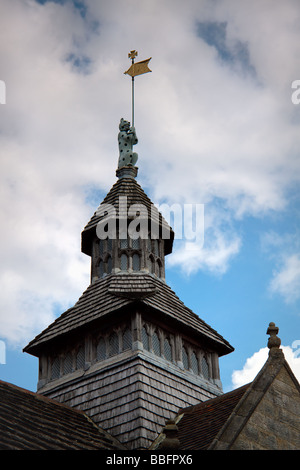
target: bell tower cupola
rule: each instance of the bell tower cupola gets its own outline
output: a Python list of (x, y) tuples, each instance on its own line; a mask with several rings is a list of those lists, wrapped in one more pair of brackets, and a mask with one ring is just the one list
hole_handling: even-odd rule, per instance
[(83, 230), (81, 236), (81, 250), (91, 258), (91, 282), (75, 304), (65, 312), (28, 344), (24, 350), (39, 358), (39, 374), (38, 389), (39, 393), (75, 408), (84, 410), (95, 423), (117, 439), (129, 449), (148, 449), (167, 419), (173, 419), (180, 409), (222, 394), (218, 358), (231, 352), (233, 348), (222, 336), (202, 320), (183, 303), (165, 281), (165, 256), (172, 252), (174, 232), (137, 182), (137, 153), (132, 150), (137, 141), (135, 130), (128, 122), (121, 119), (118, 138), (119, 156), (116, 181)]
[(133, 152), (133, 147), (138, 141), (134, 127), (130, 127), (130, 123), (121, 118), (119, 129), (118, 139), (119, 149), (119, 159), (116, 174), (118, 179), (96, 211), (82, 233), (82, 251), (91, 257), (91, 283), (110, 274), (125, 273), (147, 273), (161, 279), (165, 279), (165, 256), (172, 252), (172, 247), (174, 236), (173, 231), (143, 190), (136, 180), (138, 169), (135, 165), (138, 158), (137, 152)]

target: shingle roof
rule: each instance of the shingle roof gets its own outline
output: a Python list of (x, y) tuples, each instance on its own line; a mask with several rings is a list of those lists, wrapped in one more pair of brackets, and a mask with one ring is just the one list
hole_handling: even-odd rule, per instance
[(124, 446), (106, 432), (97, 426), (82, 411), (76, 410), (45, 397), (0, 380), (0, 450), (98, 450), (102, 449), (113, 450), (127, 450)]
[(164, 314), (171, 319), (175, 320), (185, 327), (193, 329), (194, 333), (201, 335), (214, 344), (220, 355), (227, 354), (234, 349), (225, 339), (187, 307), (183, 303), (165, 282), (149, 274), (135, 273), (137, 274), (118, 274), (110, 275), (96, 281), (87, 288), (75, 305), (64, 313), (25, 347), (24, 351), (34, 354), (37, 347), (61, 335), (75, 330), (112, 312), (116, 311), (137, 301)]
[(250, 385), (248, 384), (215, 398), (178, 411), (179, 419), (177, 423), (178, 431), (178, 435), (180, 442), (180, 448), (187, 450), (203, 450), (207, 449), (223, 426)]
[[(124, 177), (117, 180), (117, 181), (112, 187), (82, 232), (82, 251), (86, 254), (91, 255), (91, 249), (90, 244), (91, 236), (94, 232), (98, 223), (103, 217), (99, 215), (98, 209), (105, 204), (109, 204), (115, 208), (117, 217), (127, 215), (129, 208), (135, 204), (142, 204), (147, 209), (149, 221), (151, 213), (155, 221), (160, 221), (160, 226), (163, 226), (168, 232), (170, 229), (170, 239), (165, 239), (165, 254), (171, 253), (174, 234), (172, 230), (166, 221), (135, 179), (130, 177)], [(126, 197), (127, 199), (127, 206), (126, 208), (122, 206), (123, 202), (121, 202), (121, 207), (119, 207), (120, 197)]]

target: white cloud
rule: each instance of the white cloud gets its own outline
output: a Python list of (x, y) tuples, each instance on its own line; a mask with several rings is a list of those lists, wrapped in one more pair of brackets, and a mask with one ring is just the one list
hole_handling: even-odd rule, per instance
[(175, 243), (173, 253), (168, 257), (167, 262), (169, 267), (179, 267), (182, 272), (188, 275), (193, 274), (200, 270), (204, 270), (217, 275), (221, 275), (226, 272), (233, 257), (239, 252), (241, 241), (235, 235), (231, 236), (220, 231), (213, 230), (210, 235), (206, 234), (203, 246), (198, 244), (195, 242), (190, 242), (182, 241)]
[[(72, 194), (56, 193), (54, 198), (51, 190), (39, 179), (28, 177), (26, 182), (15, 185), (3, 185), (1, 189), (0, 210), (4, 223), (1, 230), (1, 256), (2, 264), (0, 272), (0, 279), (2, 287), (0, 299), (0, 336), (7, 339), (10, 343), (24, 346), (29, 339), (54, 320), (54, 314), (58, 308), (62, 311), (70, 306), (70, 302), (80, 295), (89, 282), (89, 259), (80, 253), (80, 232), (86, 221), (86, 209), (83, 202)], [(16, 198), (16, 192), (22, 195)]]
[[(179, 268), (184, 274), (190, 275), (194, 274), (201, 270), (207, 271), (215, 275), (223, 275), (228, 270), (231, 261), (237, 254), (241, 248), (242, 240), (235, 232), (230, 223), (230, 216), (226, 210), (221, 210), (212, 205), (204, 206), (206, 205), (180, 204), (175, 204), (172, 206), (166, 206), (168, 210), (164, 211), (164, 205), (158, 206), (165, 218), (172, 227), (175, 233), (175, 240), (172, 253), (167, 259), (167, 267)], [(171, 211), (174, 207), (174, 219), (170, 218)]]
[[(285, 192), (289, 185), (299, 180), (299, 115), (290, 98), (292, 81), (297, 78), (300, 53), (299, 10), (294, 1), (237, 3), (229, 0), (218, 2), (189, 0), (188, 5), (177, 0), (142, 2), (113, 0), (96, 2), (88, 0), (85, 15), (71, 3), (46, 2), (43, 6), (32, 0), (1, 0), (0, 35), (1, 80), (6, 83), (6, 104), (0, 107), (1, 257), (0, 277), (6, 285), (0, 319), (0, 334), (14, 341), (24, 330), (38, 329), (53, 317), (55, 301), (65, 305), (76, 300), (77, 293), (88, 281), (88, 259), (80, 255), (80, 232), (93, 211), (84, 202), (84, 187), (95, 186), (106, 192), (113, 183), (117, 159), (117, 136), (119, 118), (130, 118), (130, 79), (122, 74), (129, 64), (127, 56), (130, 49), (139, 49), (139, 60), (152, 56), (151, 73), (136, 79), (136, 124), (139, 141), (139, 181), (152, 189), (152, 200), (161, 201), (210, 204), (217, 198), (222, 201), (217, 212), (206, 214), (210, 218), (204, 248), (195, 258), (187, 249), (173, 254), (172, 266), (184, 266), (190, 273), (202, 269), (220, 274), (225, 272), (243, 244), (231, 221), (249, 215), (256, 216), (285, 208)], [(226, 23), (225, 47), (231, 52), (240, 44), (256, 74), (248, 75), (242, 68), (220, 59), (217, 49), (197, 35), (197, 22)], [(33, 299), (37, 299), (37, 308), (33, 310)], [(11, 319), (4, 318), (8, 311)]]
[(267, 359), (269, 348), (263, 348), (256, 352), (251, 357), (246, 360), (245, 364), (241, 370), (237, 370), (233, 371), (232, 375), (232, 379), (233, 387), (236, 388), (248, 383), (252, 381), (263, 366)]
[(276, 293), (282, 295), (287, 303), (294, 302), (300, 298), (300, 254), (294, 254), (287, 257), (283, 262), (281, 268), (273, 273), (273, 277), (270, 283), (270, 288), (271, 292)]
[[(268, 357), (269, 348), (261, 348), (258, 352), (255, 352), (251, 357), (247, 359), (242, 369), (240, 370), (235, 370), (232, 374), (232, 380), (233, 388), (237, 388), (245, 384), (252, 382), (265, 363)], [(298, 381), (300, 381), (300, 363), (299, 350), (294, 350), (289, 346), (281, 346), (286, 360), (291, 368), (294, 374)], [(295, 342), (295, 347), (297, 347), (299, 343)]]
[(268, 286), (270, 293), (282, 296), (286, 303), (292, 303), (297, 301), (300, 297), (300, 256), (299, 233), (296, 231), (289, 233), (278, 233), (271, 231), (262, 235), (261, 242), (262, 250), (268, 254), (269, 258), (274, 260), (276, 267), (273, 271), (271, 279)]

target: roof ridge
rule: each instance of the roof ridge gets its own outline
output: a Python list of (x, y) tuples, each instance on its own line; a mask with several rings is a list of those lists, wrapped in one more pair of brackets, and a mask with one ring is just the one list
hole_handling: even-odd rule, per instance
[(251, 384), (251, 382), (246, 384), (242, 386), (225, 393), (222, 393), (222, 394), (218, 396), (190, 406), (185, 408), (182, 408), (178, 410), (178, 414), (186, 414), (198, 410), (202, 408), (204, 409), (209, 406), (212, 406), (229, 398), (232, 398), (233, 396), (241, 394), (242, 397)]
[(24, 393), (34, 398), (46, 403), (59, 406), (65, 409), (73, 411), (81, 415), (85, 415), (84, 411), (81, 410), (77, 408), (73, 408), (65, 404), (38, 393), (24, 388), (9, 382), (4, 381), (0, 379), (0, 386), (3, 385), (8, 388)]

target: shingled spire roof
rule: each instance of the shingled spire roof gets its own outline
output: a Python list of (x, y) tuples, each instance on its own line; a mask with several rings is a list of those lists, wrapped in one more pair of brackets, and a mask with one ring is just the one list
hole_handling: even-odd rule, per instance
[(73, 332), (98, 320), (132, 304), (138, 302), (153, 311), (157, 311), (167, 319), (175, 320), (180, 328), (191, 330), (217, 349), (220, 356), (232, 352), (233, 348), (225, 339), (210, 326), (202, 320), (182, 302), (166, 283), (148, 274), (118, 274), (107, 276), (90, 285), (82, 295), (75, 305), (64, 313), (53, 323), (27, 345), (24, 351), (35, 355), (44, 344), (66, 334)]
[[(164, 229), (166, 234), (169, 233), (169, 239), (166, 238), (164, 245), (166, 255), (172, 252), (172, 248), (174, 236), (174, 232), (164, 218), (136, 180), (138, 169), (137, 167), (123, 167), (115, 172), (119, 179), (112, 187), (82, 232), (82, 252), (91, 256), (91, 241), (95, 233), (97, 225), (104, 216), (99, 215), (101, 208), (105, 205), (110, 205), (116, 210), (115, 215), (117, 218), (122, 217), (128, 217), (128, 210), (135, 205), (141, 205), (147, 210), (148, 214), (149, 223), (151, 223), (151, 216), (153, 222), (158, 221), (160, 228), (160, 232)], [(125, 207), (120, 207), (120, 202), (124, 204)]]
[[(219, 356), (232, 352), (233, 348), (226, 340), (188, 308), (183, 303), (163, 280), (142, 270), (134, 273), (114, 272), (93, 281), (73, 307), (69, 309), (27, 345), (24, 351), (35, 355), (46, 342), (54, 340), (60, 336), (71, 333), (129, 305), (138, 301), (148, 308), (162, 313), (165, 317), (176, 321), (179, 327), (188, 329), (218, 351)], [(112, 212), (117, 221), (122, 217), (131, 218), (130, 208), (141, 206), (146, 209), (150, 233), (153, 221), (158, 224), (160, 239), (164, 233), (168, 235), (163, 244), (163, 255), (169, 255), (172, 251), (174, 232), (136, 180), (138, 168), (129, 164), (117, 169), (116, 174), (118, 179), (82, 231), (82, 251), (93, 258), (93, 248), (97, 234), (97, 226), (104, 217), (103, 207)]]

